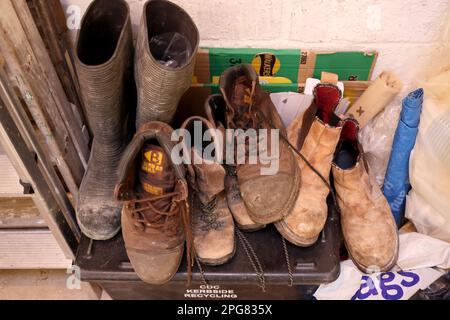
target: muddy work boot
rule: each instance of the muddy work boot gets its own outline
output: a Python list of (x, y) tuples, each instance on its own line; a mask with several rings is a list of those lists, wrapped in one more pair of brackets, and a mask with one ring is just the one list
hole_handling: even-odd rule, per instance
[[(250, 232), (259, 230), (265, 227), (265, 225), (254, 222), (250, 217), (244, 202), (243, 202), (237, 178), (236, 167), (232, 164), (223, 164), (226, 171), (225, 182), (225, 191), (228, 205), (238, 228), (244, 231)], [(209, 121), (219, 130), (222, 132), (224, 139), (223, 145), (225, 145), (226, 104), (223, 97), (219, 94), (209, 96), (205, 103), (205, 112)]]
[(190, 189), (191, 201), (192, 228), (195, 253), (201, 262), (210, 265), (220, 265), (225, 263), (233, 257), (235, 252), (234, 224), (232, 215), (229, 209), (224, 188), (225, 170), (216, 157), (216, 153), (222, 152), (219, 139), (215, 134), (211, 135), (210, 143), (201, 141), (207, 131), (214, 133), (216, 128), (206, 119), (199, 117), (191, 117), (184, 122), (181, 128), (184, 147), (183, 154), (191, 157), (187, 162), (188, 178)]
[(126, 134), (127, 110), (124, 91), (132, 76), (132, 39), (129, 6), (125, 1), (96, 0), (89, 6), (81, 24), (81, 29), (78, 33), (75, 52), (75, 65), (88, 121), (93, 134), (93, 142), (88, 166), (80, 187), (77, 203), (76, 217), (82, 232), (91, 239), (100, 240), (107, 240), (117, 234), (120, 229), (120, 216), (121, 206), (114, 198), (113, 192), (116, 179), (118, 163), (126, 143)]
[(300, 171), (293, 153), (286, 142), (280, 136), (286, 134), (286, 130), (277, 111), (270, 98), (269, 94), (262, 90), (259, 84), (259, 78), (251, 65), (240, 65), (227, 69), (220, 78), (220, 89), (226, 104), (226, 127), (235, 130), (234, 139), (236, 146), (235, 152), (231, 156), (235, 158), (237, 177), (242, 198), (247, 208), (250, 218), (257, 223), (266, 224), (278, 221), (288, 215), (292, 210), (300, 188)]
[(117, 199), (124, 202), (122, 213), (122, 232), (128, 257), (136, 273), (144, 282), (152, 284), (162, 284), (171, 280), (178, 270), (183, 255), (185, 239), (187, 244), (188, 271), (192, 263), (191, 258), (192, 237), (190, 237), (187, 184), (184, 178), (185, 173), (182, 165), (177, 165), (172, 162), (170, 155), (174, 144), (170, 140), (172, 129), (168, 125), (158, 122), (151, 122), (143, 125), (125, 151), (119, 167), (119, 181), (116, 187), (115, 194)]
[(341, 224), (346, 247), (352, 260), (359, 269), (365, 273), (389, 271), (396, 263), (398, 256), (398, 249), (399, 243), (396, 224), (392, 215), (389, 204), (378, 186), (374, 178), (369, 172), (363, 157), (362, 149), (357, 140), (358, 126), (356, 120), (347, 120), (342, 130), (340, 141), (336, 150), (332, 166), (332, 171), (334, 183), (341, 212)]
[(297, 118), (293, 122), (288, 128), (288, 138), (290, 142), (322, 176), (327, 181), (328, 185), (310, 168), (304, 160), (297, 156), (297, 161), (302, 173), (302, 185), (293, 210), (290, 215), (275, 224), (276, 228), (284, 238), (295, 245), (304, 247), (313, 245), (316, 241), (326, 222), (328, 210), (326, 199), (330, 191), (329, 186), (329, 179), (332, 161), (336, 146), (339, 140), (343, 122), (333, 114), (342, 97), (342, 93), (338, 87), (330, 84), (319, 84), (314, 91), (314, 101), (308, 110)]
[(143, 124), (149, 121), (159, 121), (170, 123), (174, 115), (180, 99), (191, 84), (199, 42), (199, 35), (198, 30), (192, 19), (182, 8), (168, 1), (158, 0), (147, 1), (144, 6), (142, 19), (137, 40), (135, 63), (135, 76), (138, 93), (138, 104), (136, 125), (137, 129)]

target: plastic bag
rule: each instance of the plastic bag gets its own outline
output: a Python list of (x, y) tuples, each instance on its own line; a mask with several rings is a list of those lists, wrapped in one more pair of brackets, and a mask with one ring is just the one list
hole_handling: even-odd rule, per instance
[(396, 97), (393, 102), (389, 105), (360, 131), (359, 138), (364, 151), (365, 158), (369, 166), (371, 172), (374, 176), (380, 188), (383, 187), (384, 179), (390, 156), (393, 141), (401, 109), (401, 104), (400, 97)]
[(167, 67), (176, 68), (181, 68), (186, 64), (190, 57), (192, 53), (192, 49), (188, 39), (179, 33), (175, 32), (169, 32), (167, 33), (160, 34), (151, 38), (150, 43), (150, 49), (153, 56), (163, 65)]
[(419, 232), (450, 242), (450, 71), (446, 71), (424, 84), (425, 96), (416, 144), (411, 154), (410, 169), (410, 176), (412, 189), (407, 199), (406, 215), (414, 224)]

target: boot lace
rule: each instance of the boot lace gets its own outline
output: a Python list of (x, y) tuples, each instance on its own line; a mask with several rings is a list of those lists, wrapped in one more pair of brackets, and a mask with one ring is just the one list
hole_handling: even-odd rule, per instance
[(218, 198), (214, 197), (211, 201), (205, 204), (200, 203), (201, 215), (201, 219), (204, 223), (205, 225), (201, 228), (203, 231), (216, 230), (218, 229), (223, 225), (218, 221), (219, 215), (216, 209), (217, 207), (218, 202)]
[[(130, 211), (136, 228), (144, 233), (147, 229), (151, 229), (160, 231), (164, 230), (170, 235), (174, 235), (177, 233), (178, 225), (177, 213), (180, 211), (186, 239), (186, 250), (188, 281), (188, 285), (191, 285), (193, 260), (194, 255), (193, 248), (193, 237), (190, 226), (189, 208), (186, 195), (181, 192), (174, 192), (163, 195), (157, 196), (148, 196), (146, 195), (137, 199), (130, 201), (130, 206), (134, 208)], [(174, 204), (172, 210), (166, 212), (156, 208), (154, 204), (156, 201), (168, 199)]]
[(241, 197), (241, 193), (239, 188), (237, 184), (233, 184), (230, 189), (231, 195), (233, 200), (239, 200), (243, 197)]
[(226, 173), (229, 176), (235, 176), (233, 177), (237, 176), (237, 174), (236, 167), (234, 166), (228, 165), (223, 166), (225, 167)]

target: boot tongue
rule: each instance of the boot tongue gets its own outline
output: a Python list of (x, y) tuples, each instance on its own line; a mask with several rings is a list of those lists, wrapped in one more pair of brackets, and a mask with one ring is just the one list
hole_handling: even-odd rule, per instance
[(242, 77), (237, 78), (234, 84), (230, 103), (234, 109), (234, 114), (233, 123), (235, 124), (236, 128), (247, 129), (252, 127), (252, 121), (250, 111), (251, 101), (252, 81), (244, 76), (240, 76)]
[[(161, 147), (151, 144), (145, 144), (141, 153), (141, 160), (139, 172), (139, 183), (138, 187), (139, 191), (149, 196), (160, 196), (174, 191), (175, 183), (175, 176), (174, 171), (170, 164), (168, 156)], [(171, 199), (162, 199), (152, 203), (156, 208), (163, 211), (169, 210), (171, 202)]]

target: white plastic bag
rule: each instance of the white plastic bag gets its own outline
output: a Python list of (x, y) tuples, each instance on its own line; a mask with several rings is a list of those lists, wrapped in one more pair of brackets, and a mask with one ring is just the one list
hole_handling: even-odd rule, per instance
[(378, 115), (361, 130), (359, 135), (359, 139), (363, 148), (365, 157), (370, 168), (371, 172), (374, 176), (378, 185), (382, 187), (391, 152), (392, 145), (401, 109), (401, 97), (397, 97)]
[(351, 260), (341, 261), (341, 272), (339, 278), (333, 283), (321, 285), (314, 295), (318, 300), (405, 300), (411, 297), (420, 289), (424, 289), (440, 277), (443, 273), (433, 267), (437, 267), (445, 269), (450, 266), (450, 244), (440, 241), (419, 233), (413, 232), (399, 235), (399, 255), (397, 264), (391, 272), (376, 273), (368, 275), (359, 271)]
[(410, 167), (410, 177), (412, 189), (407, 199), (406, 215), (414, 224), (419, 232), (450, 242), (450, 70), (440, 74), (424, 84), (425, 96), (416, 144), (411, 154)]

